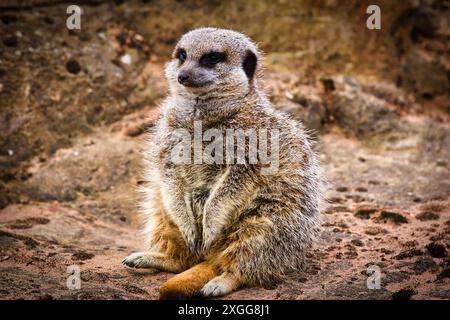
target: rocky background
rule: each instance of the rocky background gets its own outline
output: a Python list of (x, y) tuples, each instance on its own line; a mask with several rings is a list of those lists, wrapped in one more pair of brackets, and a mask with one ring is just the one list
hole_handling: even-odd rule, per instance
[[(184, 32), (199, 26), (220, 26), (243, 31), (257, 41), (266, 54), (265, 85), (275, 105), (303, 122), (315, 137), (329, 183), (320, 239), (311, 253), (306, 271), (275, 287), (243, 289), (224, 298), (234, 299), (450, 299), (450, 196), (449, 0), (369, 1), (336, 0), (203, 2), (199, 1), (78, 1), (83, 11), (80, 30), (69, 31), (65, 26), (67, 6), (73, 2), (45, 0), (12, 1), (3, 0), (0, 7), (0, 299), (156, 299), (159, 285), (171, 274), (126, 269), (120, 262), (123, 257), (142, 248), (136, 204), (136, 187), (140, 182), (142, 140), (158, 114), (158, 104), (167, 93), (162, 67), (177, 40)], [(368, 30), (366, 9), (371, 3), (381, 6), (382, 30)], [(67, 285), (67, 266), (78, 265), (81, 271), (81, 290), (68, 290)], [(381, 269), (381, 289), (367, 289), (368, 268), (375, 264)]]

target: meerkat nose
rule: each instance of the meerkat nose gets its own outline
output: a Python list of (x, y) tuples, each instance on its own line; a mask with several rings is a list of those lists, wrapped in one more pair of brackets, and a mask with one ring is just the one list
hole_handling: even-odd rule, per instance
[(178, 81), (181, 85), (182, 84), (188, 80), (189, 79), (189, 75), (185, 73), (180, 73), (178, 76)]

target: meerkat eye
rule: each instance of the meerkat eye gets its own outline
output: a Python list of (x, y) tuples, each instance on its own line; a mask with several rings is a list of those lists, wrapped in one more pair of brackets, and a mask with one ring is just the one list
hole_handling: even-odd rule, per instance
[(210, 53), (203, 55), (200, 60), (200, 64), (203, 66), (208, 67), (212, 67), (218, 63), (224, 61), (225, 58), (225, 54), (220, 52), (210, 52)]
[(187, 56), (186, 51), (183, 49), (179, 49), (177, 53), (177, 56), (176, 56), (181, 63), (182, 63), (186, 60)]

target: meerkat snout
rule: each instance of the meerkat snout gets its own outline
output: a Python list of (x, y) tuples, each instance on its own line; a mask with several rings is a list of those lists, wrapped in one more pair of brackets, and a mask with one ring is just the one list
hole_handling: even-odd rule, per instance
[(180, 72), (178, 76), (178, 81), (181, 85), (182, 84), (186, 83), (187, 79), (188, 81), (190, 77), (189, 74), (182, 72)]

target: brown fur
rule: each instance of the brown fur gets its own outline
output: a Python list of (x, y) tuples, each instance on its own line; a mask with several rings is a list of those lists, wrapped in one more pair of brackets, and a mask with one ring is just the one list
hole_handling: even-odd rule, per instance
[(208, 262), (204, 262), (198, 264), (183, 272), (171, 278), (160, 287), (160, 299), (167, 300), (174, 300), (191, 298), (196, 296), (206, 283), (218, 275), (217, 270)]

